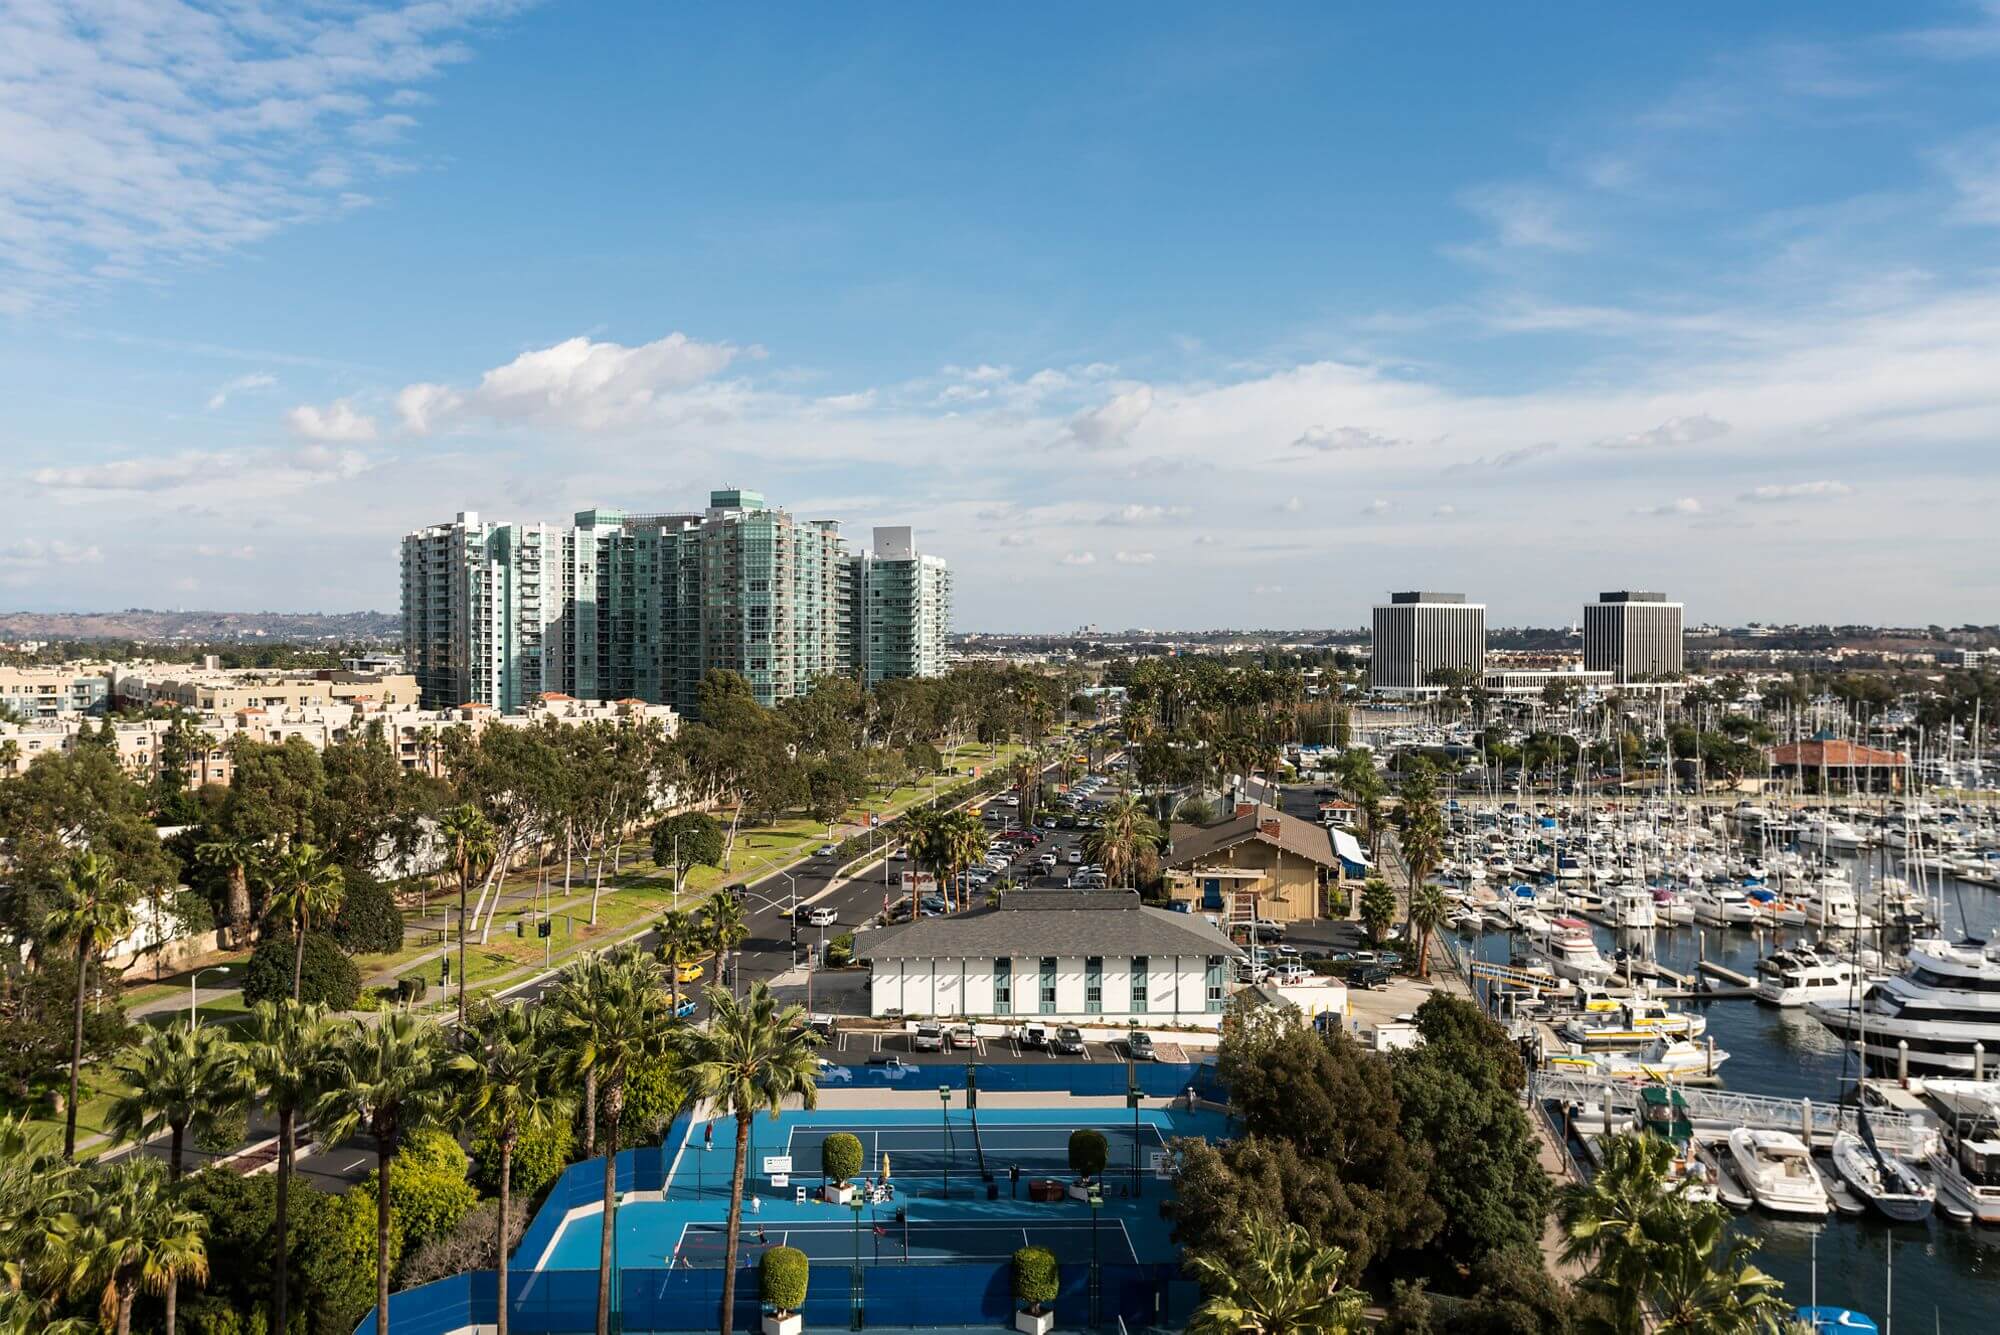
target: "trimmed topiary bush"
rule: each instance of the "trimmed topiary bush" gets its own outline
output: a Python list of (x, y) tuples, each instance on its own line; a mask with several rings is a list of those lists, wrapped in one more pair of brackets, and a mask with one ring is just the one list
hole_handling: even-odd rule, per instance
[[(301, 1001), (321, 1004), (336, 1012), (352, 1010), (360, 993), (361, 981), (358, 968), (329, 935), (312, 931), (306, 934), (301, 983)], [(243, 995), (246, 1003), (291, 998), (295, 941), (288, 930), (267, 937), (257, 945), (246, 968)]]
[(1068, 1159), (1072, 1171), (1082, 1178), (1094, 1178), (1103, 1172), (1108, 1160), (1108, 1141), (1100, 1131), (1090, 1128), (1083, 1128), (1072, 1132), (1068, 1142)]
[(332, 926), (332, 933), (337, 944), (349, 954), (385, 954), (400, 950), (404, 940), (403, 915), (390, 888), (371, 874), (344, 868), (345, 896)]
[(1027, 1304), (1031, 1314), (1040, 1316), (1043, 1304), (1055, 1302), (1059, 1292), (1059, 1273), (1056, 1259), (1051, 1251), (1041, 1247), (1029, 1246), (1017, 1250), (1013, 1257), (1013, 1287), (1016, 1300)]
[(777, 1316), (789, 1315), (802, 1307), (807, 1295), (810, 1269), (809, 1260), (803, 1251), (787, 1246), (777, 1246), (765, 1252), (760, 1260), (760, 1291), (763, 1302), (775, 1309)]
[(843, 1132), (827, 1135), (823, 1141), (821, 1151), (823, 1173), (839, 1186), (861, 1175), (863, 1165), (863, 1148), (857, 1136)]

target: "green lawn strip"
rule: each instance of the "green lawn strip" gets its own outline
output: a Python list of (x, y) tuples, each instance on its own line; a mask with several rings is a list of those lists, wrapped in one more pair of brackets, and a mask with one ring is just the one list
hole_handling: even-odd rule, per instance
[[(108, 1062), (85, 1067), (81, 1072), (78, 1117), (78, 1137), (80, 1141), (92, 1135), (109, 1134), (108, 1123), (111, 1107), (116, 1098), (129, 1091)], [(64, 1118), (57, 1116), (31, 1118), (27, 1124), (28, 1133), (35, 1146), (45, 1146), (52, 1150), (60, 1148), (65, 1129)], [(66, 1091), (66, 1076), (59, 1084)]]

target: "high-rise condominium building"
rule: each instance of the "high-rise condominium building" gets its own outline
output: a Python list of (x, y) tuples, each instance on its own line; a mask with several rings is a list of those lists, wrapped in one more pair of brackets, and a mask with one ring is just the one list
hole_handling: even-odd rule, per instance
[(1444, 669), (1467, 671), (1477, 678), (1485, 669), (1485, 605), (1468, 603), (1462, 593), (1400, 592), (1391, 594), (1388, 603), (1374, 605), (1370, 686), (1374, 690), (1415, 693), (1438, 689), (1436, 675)]
[(1683, 604), (1666, 601), (1662, 593), (1646, 591), (1613, 591), (1601, 593), (1598, 602), (1584, 607), (1584, 669), (1611, 672), (1615, 682), (1628, 684), (1683, 672)]
[(852, 557), (853, 655), (863, 683), (871, 686), (887, 678), (940, 676), (951, 617), (951, 575), (945, 560), (917, 550), (911, 527), (876, 528), (873, 532), (873, 551)]
[[(696, 713), (701, 676), (712, 667), (738, 671), (765, 705), (802, 693), (823, 676), (933, 675), (940, 671), (948, 623), (948, 571), (937, 557), (916, 558), (933, 578), (886, 584), (881, 599), (860, 596), (876, 559), (848, 551), (833, 521), (801, 521), (751, 491), (723, 490), (702, 513), (634, 515), (606, 508), (579, 512), (570, 526), (482, 523), (475, 512), (411, 534), (402, 541), (405, 654), (431, 708), (477, 701), (513, 713), (547, 691), (594, 699), (634, 698)], [(912, 628), (906, 651), (878, 671), (865, 654), (864, 617)], [(902, 535), (900, 549), (915, 552), (906, 530), (879, 530)]]

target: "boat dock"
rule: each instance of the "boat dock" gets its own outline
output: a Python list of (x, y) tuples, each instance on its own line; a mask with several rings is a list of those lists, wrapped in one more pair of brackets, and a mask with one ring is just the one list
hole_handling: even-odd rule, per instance
[(1704, 959), (1698, 962), (1698, 968), (1701, 973), (1721, 980), (1747, 990), (1754, 988), (1755, 981), (1752, 977), (1709, 960)]
[[(1856, 1110), (1842, 1104), (1789, 1099), (1721, 1090), (1682, 1087), (1690, 1116), (1698, 1131), (1746, 1127), (1787, 1131), (1800, 1137), (1808, 1146), (1827, 1146), (1840, 1131), (1853, 1128)], [(1609, 1108), (1614, 1121), (1625, 1119), (1638, 1126), (1641, 1082), (1607, 1082), (1599, 1078), (1543, 1071), (1529, 1074), (1530, 1097), (1567, 1106), (1586, 1104)], [(1921, 1158), (1933, 1136), (1926, 1119), (1915, 1113), (1896, 1110), (1870, 1110), (1869, 1122), (1881, 1145), (1900, 1154)]]

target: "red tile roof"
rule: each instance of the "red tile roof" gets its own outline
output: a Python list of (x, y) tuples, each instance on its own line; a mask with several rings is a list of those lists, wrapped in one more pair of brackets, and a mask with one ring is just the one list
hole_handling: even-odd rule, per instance
[(1850, 742), (1836, 741), (1812, 741), (1782, 745), (1773, 749), (1771, 754), (1772, 764), (1796, 766), (1807, 769), (1820, 768), (1901, 767), (1908, 764), (1908, 757), (1904, 753), (1859, 746)]

